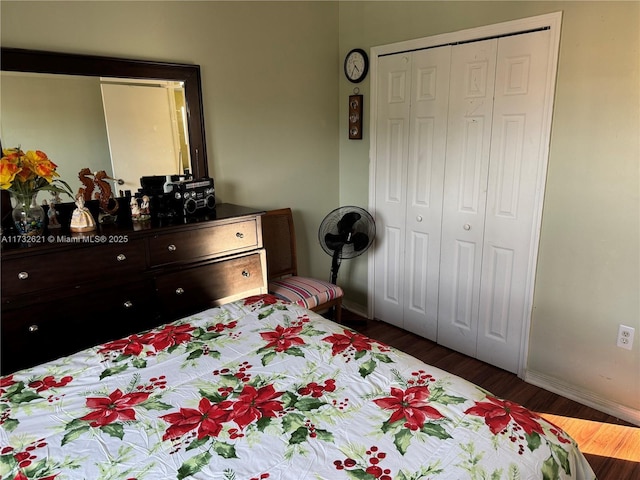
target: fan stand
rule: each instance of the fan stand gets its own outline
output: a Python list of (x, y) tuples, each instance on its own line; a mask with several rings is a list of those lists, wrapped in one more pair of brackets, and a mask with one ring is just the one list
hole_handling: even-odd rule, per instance
[[(332, 256), (331, 275), (331, 283), (336, 284), (339, 267), (340, 267), (342, 258), (341, 259), (342, 248), (341, 248), (334, 251)], [(350, 318), (347, 320), (344, 319), (344, 312), (348, 310), (343, 309), (343, 319), (342, 323), (353, 328), (356, 328), (360, 326), (366, 326), (367, 320), (356, 317), (354, 318)], [(335, 307), (331, 307), (330, 314), (330, 318), (335, 321)]]
[[(372, 244), (375, 234), (375, 222), (370, 213), (360, 207), (352, 206), (345, 206), (334, 209), (323, 219), (318, 230), (318, 240), (325, 253), (332, 257), (331, 270), (331, 283), (337, 285), (338, 272), (342, 259), (350, 259), (358, 256), (365, 252)], [(332, 317), (335, 311), (333, 306)]]
[[(337, 284), (337, 277), (339, 268), (341, 263), (341, 259), (340, 257), (342, 249), (334, 250), (332, 257), (331, 274), (331, 283), (335, 285)], [(335, 321), (335, 307), (331, 307), (330, 312), (330, 318)]]
[(334, 250), (332, 257), (331, 274), (331, 283), (337, 284), (337, 277), (339, 268), (341, 264), (341, 258), (342, 248)]

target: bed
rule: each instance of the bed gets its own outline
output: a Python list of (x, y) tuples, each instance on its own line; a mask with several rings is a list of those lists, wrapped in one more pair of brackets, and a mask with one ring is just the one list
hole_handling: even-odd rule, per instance
[(587, 479), (596, 478), (574, 441), (560, 429), (519, 405), (495, 397), (481, 388), (300, 307), (282, 302), (272, 296), (260, 295), (234, 302), (0, 378), (0, 478), (5, 479), (122, 479), (133, 480), (196, 479), (252, 480), (265, 479), (374, 479), (387, 480), (450, 479)]

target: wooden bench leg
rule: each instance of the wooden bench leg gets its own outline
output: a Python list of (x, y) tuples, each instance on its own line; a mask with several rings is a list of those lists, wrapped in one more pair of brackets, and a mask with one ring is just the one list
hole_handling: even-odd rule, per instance
[(340, 302), (335, 305), (335, 306), (333, 310), (333, 318), (336, 323), (341, 324), (342, 320), (342, 313), (341, 302)]

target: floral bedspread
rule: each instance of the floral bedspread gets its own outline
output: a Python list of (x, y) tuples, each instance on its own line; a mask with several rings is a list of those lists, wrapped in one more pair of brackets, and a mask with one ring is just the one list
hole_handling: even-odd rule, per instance
[(5, 479), (167, 480), (172, 479), (334, 479), (391, 480), (446, 479), (594, 479), (594, 474), (572, 439), (555, 426), (517, 404), (497, 398), (477, 386), (297, 306), (285, 304), (267, 295), (227, 304), (142, 333), (102, 345), (0, 379), (0, 478)]

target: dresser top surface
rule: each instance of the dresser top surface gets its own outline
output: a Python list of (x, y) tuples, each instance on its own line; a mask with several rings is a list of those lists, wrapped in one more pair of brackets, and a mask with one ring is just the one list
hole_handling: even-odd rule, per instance
[(214, 210), (205, 214), (182, 218), (164, 219), (154, 219), (142, 222), (129, 222), (125, 225), (109, 224), (98, 224), (97, 230), (81, 234), (75, 234), (51, 230), (47, 231), (40, 237), (28, 242), (9, 236), (1, 236), (2, 257), (6, 258), (56, 249), (80, 245), (107, 244), (115, 242), (108, 240), (126, 236), (128, 241), (138, 238), (166, 233), (207, 227), (213, 224), (223, 223), (245, 217), (252, 217), (264, 214), (264, 210), (227, 203), (221, 203), (216, 205)]

